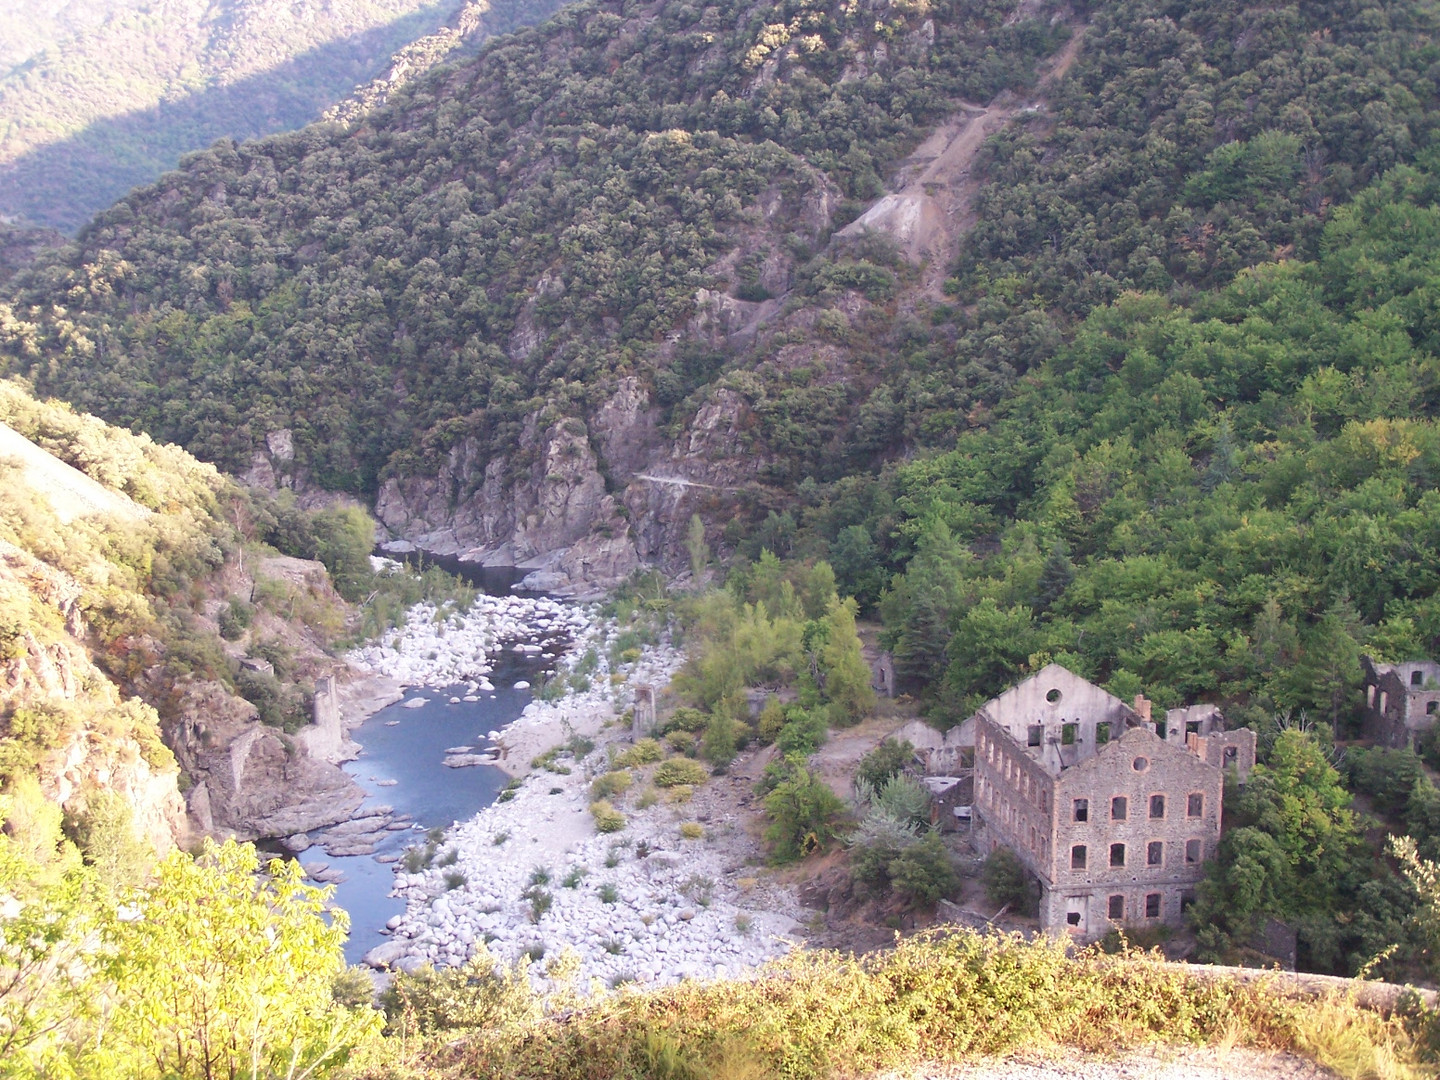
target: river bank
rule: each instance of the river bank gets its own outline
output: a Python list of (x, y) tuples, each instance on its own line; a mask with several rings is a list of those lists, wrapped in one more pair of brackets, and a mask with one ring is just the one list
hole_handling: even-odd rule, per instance
[[(665, 644), (643, 647), (638, 658), (612, 666), (606, 647), (618, 629), (591, 610), (547, 600), (534, 602), (542, 633), (562, 626), (570, 641), (543, 639), (537, 657), (556, 661), (554, 684), (568, 687), (563, 696), (529, 702), (511, 724), (487, 733), (496, 765), (518, 780), (497, 802), (448, 830), (442, 840), (414, 844), (395, 869), (394, 894), (405, 902), (405, 911), (387, 921), (389, 939), (365, 954), (371, 966), (411, 970), (422, 965), (463, 964), (481, 944), (503, 962), (530, 957), (532, 976), (543, 985), (548, 964), (568, 952), (578, 957), (581, 986), (733, 976), (790, 950), (801, 912), (791, 892), (762, 882), (760, 845), (737, 801), (749, 802), (749, 783), (722, 776), (699, 788), (661, 792), (648, 786), (649, 766), (632, 770), (633, 789), (615, 799), (627, 821), (619, 832), (599, 833), (591, 809), (593, 783), (632, 740), (632, 714), (637, 688), (664, 688), (681, 666), (684, 654)], [(417, 609), (401, 631), (351, 656), (352, 661), (408, 679), (483, 678), (490, 673), (495, 636), (466, 618)], [(524, 624), (512, 598), (480, 598), (505, 609), (512, 631)]]

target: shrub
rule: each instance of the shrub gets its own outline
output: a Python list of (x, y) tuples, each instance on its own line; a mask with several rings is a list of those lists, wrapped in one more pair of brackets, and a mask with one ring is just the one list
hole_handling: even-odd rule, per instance
[(793, 706), (787, 713), (787, 719), (774, 740), (777, 748), (784, 755), (797, 754), (807, 756), (816, 752), (826, 739), (827, 731), (827, 717), (824, 708), (808, 710)]
[(690, 707), (681, 707), (666, 721), (661, 730), (661, 734), (667, 734), (673, 731), (683, 731), (695, 734), (705, 729), (710, 718), (706, 713), (698, 709)]
[(612, 904), (618, 901), (618, 889), (612, 884), (607, 883), (602, 885), (597, 889), (597, 894), (602, 903)]
[(553, 906), (553, 897), (549, 892), (537, 885), (533, 885), (521, 895), (531, 904), (530, 920), (536, 924)]
[(902, 774), (892, 776), (874, 795), (874, 804), (888, 816), (902, 822), (917, 826), (929, 824), (931, 798), (928, 790), (917, 780)]
[(683, 838), (693, 840), (703, 839), (704, 835), (704, 828), (699, 822), (686, 822), (681, 824), (680, 829), (680, 833)]
[(588, 872), (584, 866), (577, 866), (570, 869), (560, 883), (563, 887), (572, 889), (577, 888), (583, 878)]
[(1037, 909), (1037, 902), (1030, 876), (1017, 856), (1007, 848), (1001, 847), (992, 852), (984, 864), (981, 875), (987, 898), (990, 902), (999, 906), (1009, 905), (1011, 909), (1022, 915), (1033, 915)]
[(590, 811), (594, 818), (597, 830), (602, 833), (611, 833), (623, 830), (627, 823), (625, 817), (607, 800), (601, 799), (591, 804)]
[(790, 861), (824, 848), (833, 837), (845, 806), (821, 779), (801, 767), (765, 797), (764, 806), (771, 823), (765, 831), (766, 840), (771, 844), (772, 856), (779, 862)]
[(255, 612), (255, 608), (244, 600), (234, 597), (228, 604), (220, 609), (217, 619), (220, 635), (228, 641), (237, 641), (252, 624)]
[(767, 699), (759, 715), (757, 725), (757, 737), (761, 745), (768, 745), (774, 742), (786, 721), (785, 712), (783, 707), (776, 696), (772, 695)]
[(740, 725), (728, 716), (718, 713), (711, 718), (704, 731), (701, 751), (704, 758), (718, 768), (726, 766), (735, 758), (739, 744)]
[(693, 760), (684, 758), (673, 758), (661, 763), (656, 769), (652, 779), (655, 786), (663, 788), (671, 788), (683, 785), (696, 785), (704, 783), (709, 774), (703, 765)]
[(912, 905), (932, 904), (944, 897), (951, 895), (958, 889), (960, 882), (949, 853), (944, 847), (938, 833), (932, 832), (906, 848), (892, 860), (888, 868), (892, 888)]
[(605, 773), (592, 782), (590, 789), (591, 798), (598, 801), (612, 798), (629, 790), (632, 784), (632, 776), (628, 771), (618, 770)]
[(616, 757), (614, 764), (621, 769), (632, 768), (661, 761), (664, 757), (664, 751), (660, 743), (656, 739), (646, 738), (640, 740)]
[(847, 841), (850, 847), (850, 873), (853, 881), (875, 892), (883, 892), (890, 887), (890, 864), (907, 848), (917, 841), (915, 829), (909, 825), (883, 814), (869, 814)]
[(914, 752), (912, 744), (906, 740), (898, 742), (887, 738), (861, 760), (856, 771), (856, 781), (865, 783), (875, 790), (879, 790), (894, 776), (900, 773), (912, 760)]
[(697, 740), (695, 735), (687, 731), (679, 730), (668, 733), (665, 737), (665, 743), (673, 751), (678, 754), (689, 756), (695, 751)]
[(443, 879), (447, 890), (453, 890), (466, 884), (467, 878), (463, 872), (457, 871), (450, 871), (445, 873)]

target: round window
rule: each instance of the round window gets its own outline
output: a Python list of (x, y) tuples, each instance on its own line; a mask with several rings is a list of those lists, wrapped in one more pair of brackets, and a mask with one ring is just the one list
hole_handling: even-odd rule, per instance
[(1046, 701), (1052, 705), (1058, 703), (1062, 697), (1062, 692), (1057, 688), (1052, 688), (1046, 695)]
[(1138, 772), (1142, 772), (1146, 770), (1149, 763), (1146, 757), (1141, 756), (1134, 759), (1133, 764), (1133, 769)]

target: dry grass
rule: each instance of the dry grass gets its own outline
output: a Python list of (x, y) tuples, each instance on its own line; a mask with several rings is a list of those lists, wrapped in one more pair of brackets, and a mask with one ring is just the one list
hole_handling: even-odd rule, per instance
[[(535, 1021), (536, 1012), (511, 1006), (508, 1015), (527, 1019), (491, 1022), (475, 1012), (465, 1030), (431, 1030), (411, 1063), (432, 1077), (580, 1080), (620, 1080), (662, 1076), (682, 1080), (838, 1080), (924, 1063), (954, 1063), (1051, 1045), (1097, 1054), (1164, 1044), (1297, 1052), (1352, 1080), (1408, 1080), (1434, 1074), (1421, 1067), (1421, 1049), (1401, 1022), (1366, 1010), (1344, 995), (1306, 1001), (1287, 996), (1277, 983), (1190, 979), (1185, 968), (1137, 951), (1115, 956), (1093, 951), (1067, 958), (1063, 944), (961, 932), (925, 934), (905, 941), (890, 953), (858, 959), (827, 952), (798, 953), (765, 968), (753, 979), (624, 991), (595, 998), (582, 1008)], [(360, 1070), (371, 1077), (407, 1075), (396, 1060), (393, 1068)]]

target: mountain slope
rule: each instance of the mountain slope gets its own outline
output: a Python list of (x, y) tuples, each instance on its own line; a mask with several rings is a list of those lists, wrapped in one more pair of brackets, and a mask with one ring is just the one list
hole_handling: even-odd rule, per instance
[(392, 53), (433, 37), (450, 20), (456, 25), (438, 37), (447, 48), (421, 50), (431, 60), (459, 44), (463, 35), (477, 40), (487, 32), (502, 32), (551, 10), (543, 3), (471, 3), (458, 12), (452, 3), (421, 0), (371, 0), (341, 5), (310, 3), (284, 5), (258, 0), (147, 0), (129, 5), (69, 5), (60, 28), (46, 40), (24, 45), (26, 34), (11, 38), (6, 29), (40, 20), (41, 3), (0, 13), (0, 37), (29, 55), (0, 67), (0, 213), (71, 231), (133, 186), (151, 181), (185, 154), (223, 137), (250, 138), (307, 124), (392, 64)]
[[(615, 578), (643, 559), (679, 560), (685, 523), (696, 510), (736, 542), (809, 477), (831, 483), (905, 455), (949, 447), (1091, 310), (1130, 289), (1206, 289), (1280, 253), (1312, 249), (1330, 207), (1429, 140), (1434, 114), (1434, 18), (1423, 3), (1332, 3), (1237, 9), (1217, 1), (1125, 0), (1078, 10), (1045, 4), (831, 5), (730, 3), (705, 9), (660, 0), (644, 5), (586, 3), (485, 49), (479, 58), (417, 81), (361, 123), (211, 150), (101, 217), (70, 253), (22, 282), (3, 334), (15, 370), (103, 415), (177, 439), (206, 458), (269, 483), (365, 492), (394, 532), (439, 549), (550, 569), (548, 583)], [(930, 185), (952, 221), (944, 251), (907, 247), (903, 214), (868, 232), (841, 228), (885, 198), (891, 170), (936, 127), (991, 109), (997, 122), (966, 171), (903, 170), (888, 186), (896, 196)], [(1044, 61), (1082, 31), (1069, 72), (1033, 99)], [(948, 303), (933, 296), (950, 265)]]

